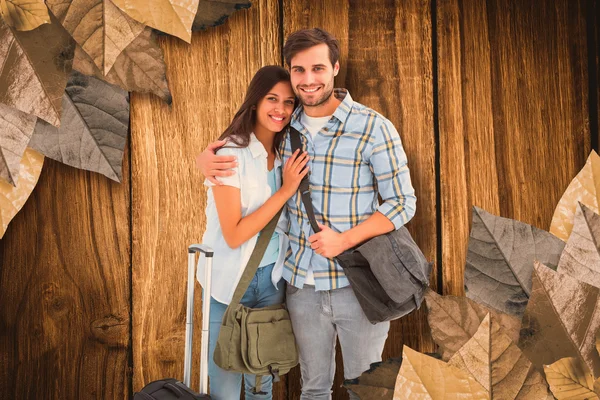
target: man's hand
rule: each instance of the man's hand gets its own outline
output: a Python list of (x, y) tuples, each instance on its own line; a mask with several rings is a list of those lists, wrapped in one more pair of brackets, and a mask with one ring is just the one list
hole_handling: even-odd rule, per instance
[(339, 233), (324, 225), (318, 224), (321, 231), (309, 237), (309, 241), (311, 244), (311, 248), (318, 254), (327, 258), (332, 258), (340, 254), (351, 247), (342, 233)]
[(221, 147), (226, 143), (226, 140), (219, 140), (208, 145), (206, 149), (196, 157), (196, 163), (197, 167), (206, 178), (215, 185), (221, 185), (221, 183), (215, 178), (219, 176), (230, 176), (235, 173), (230, 169), (238, 166), (237, 161), (235, 156), (221, 156), (215, 155), (216, 150)]

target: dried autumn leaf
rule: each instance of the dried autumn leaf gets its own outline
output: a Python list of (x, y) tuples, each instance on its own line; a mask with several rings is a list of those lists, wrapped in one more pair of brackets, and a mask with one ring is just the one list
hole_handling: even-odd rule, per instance
[(84, 74), (94, 76), (107, 82), (116, 85), (130, 92), (150, 92), (155, 94), (168, 104), (172, 104), (172, 98), (168, 86), (166, 76), (166, 67), (162, 51), (156, 42), (156, 36), (148, 26), (117, 58), (108, 74), (104, 75), (97, 67), (88, 55), (77, 45), (72, 68)]
[(594, 379), (590, 370), (577, 358), (570, 357), (563, 358), (550, 365), (544, 365), (544, 369), (548, 383), (553, 394), (557, 399), (598, 399), (598, 397), (594, 392)]
[(550, 227), (550, 232), (562, 240), (566, 242), (571, 233), (573, 226), (577, 204), (580, 202), (588, 207), (593, 211), (598, 213), (598, 195), (600, 195), (600, 158), (596, 152), (592, 150), (583, 168), (571, 182), (564, 193), (555, 210)]
[(232, 13), (238, 10), (250, 8), (251, 4), (250, 0), (233, 0), (227, 1), (199, 0), (198, 9), (193, 22), (192, 31), (204, 30), (216, 26), (223, 24)]
[(548, 388), (541, 375), (532, 365), (517, 346), (508, 336), (501, 332), (499, 324), (492, 321), (488, 313), (483, 320), (477, 331), (470, 340), (453, 355), (448, 364), (456, 367), (471, 374), (488, 393), (489, 399), (534, 399), (545, 400), (548, 396)]
[(353, 381), (348, 381), (344, 383), (344, 387), (358, 396), (361, 400), (378, 399), (385, 399), (392, 400), (396, 381), (402, 360), (397, 359), (389, 359), (384, 362), (373, 363), (368, 371), (365, 371), (360, 377)]
[(23, 113), (11, 107), (0, 104), (0, 177), (9, 183), (14, 186), (17, 184), (20, 167), (20, 161), (33, 133), (36, 123), (37, 117)]
[(404, 345), (403, 350), (403, 361), (396, 381), (393, 400), (431, 399), (436, 400), (448, 399), (477, 400), (488, 398), (486, 390), (469, 374), (440, 360), (424, 355)]
[(499, 325), (503, 327), (503, 331), (514, 341), (518, 341), (521, 321), (516, 317), (495, 311), (464, 297), (448, 296), (442, 296), (429, 289), (424, 293), (428, 311), (428, 320), (433, 339), (439, 347), (443, 360), (447, 361), (474, 335), (485, 317), (489, 313), (493, 321), (497, 321)]
[(61, 104), (61, 99), (71, 67), (74, 45), (70, 36), (58, 23), (43, 24), (34, 31), (24, 32), (14, 31), (0, 18), (0, 97), (0, 103), (7, 105), (25, 113), (34, 115), (56, 126), (60, 124)]
[(42, 169), (44, 158), (42, 155), (31, 149), (27, 148), (22, 158), (19, 174), (20, 178), (16, 187), (0, 180), (0, 239), (2, 238), (10, 222), (23, 206), (37, 183)]
[(29, 145), (48, 157), (74, 167), (100, 173), (120, 183), (122, 176), (122, 159), (128, 131), (129, 113), (128, 92), (95, 78), (73, 71), (63, 97), (63, 119), (60, 129), (45, 123), (38, 123)]
[(579, 280), (600, 288), (600, 216), (584, 205), (578, 202), (572, 233), (569, 238), (559, 261), (557, 271), (567, 274)]
[(0, 0), (0, 12), (6, 23), (10, 26), (20, 31), (27, 31), (35, 29), (41, 25), (46, 23), (50, 23), (50, 19), (47, 8), (43, 0)]
[(113, 0), (113, 3), (132, 18), (144, 24), (152, 27), (161, 31), (180, 38), (189, 43), (191, 42), (191, 28), (198, 8), (199, 0)]
[(472, 227), (469, 242), (464, 279), (465, 279), (466, 296), (480, 303), (508, 314), (522, 316), (531, 292), (531, 277), (534, 260), (538, 260), (551, 267), (556, 268), (565, 243), (545, 231), (519, 221), (495, 216), (474, 206)]
[(596, 333), (600, 325), (600, 310), (599, 301), (600, 289), (562, 273), (554, 271), (537, 262), (534, 267), (532, 295), (523, 317), (520, 335), (519, 347), (535, 366), (541, 369), (543, 365), (549, 365), (564, 357), (579, 357), (597, 377), (600, 373), (600, 357), (595, 348)]
[(125, 14), (109, 0), (74, 0), (65, 2), (64, 0), (47, 0), (47, 5), (60, 22), (82, 48), (91, 58), (100, 70), (107, 74), (120, 54), (144, 29), (144, 25), (132, 19)]

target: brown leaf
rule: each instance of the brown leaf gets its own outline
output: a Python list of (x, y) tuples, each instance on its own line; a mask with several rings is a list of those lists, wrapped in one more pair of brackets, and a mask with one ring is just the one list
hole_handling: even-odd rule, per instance
[(0, 103), (7, 105), (25, 113), (34, 115), (56, 126), (60, 124), (61, 104), (61, 99), (71, 67), (74, 48), (74, 44), (68, 33), (57, 23), (44, 24), (33, 31), (25, 32), (13, 31), (0, 17), (0, 64), (3, 68), (0, 78)]
[(203, 0), (199, 0), (198, 8), (192, 27), (192, 31), (204, 30), (216, 26), (223, 24), (232, 13), (238, 10), (251, 8), (251, 0), (231, 0), (227, 1)]
[(553, 394), (557, 399), (598, 399), (598, 397), (594, 392), (594, 379), (590, 370), (577, 358), (570, 357), (563, 358), (550, 365), (544, 365), (544, 369), (548, 383)]
[(20, 170), (20, 161), (33, 133), (37, 119), (35, 116), (23, 113), (11, 107), (0, 104), (0, 177), (15, 187), (17, 183), (19, 170)]
[(114, 4), (135, 20), (169, 34), (180, 38), (191, 44), (191, 29), (198, 7), (199, 0), (113, 0)]
[(386, 399), (390, 400), (393, 398), (396, 379), (401, 365), (401, 359), (389, 359), (384, 362), (373, 363), (368, 371), (365, 371), (354, 383), (346, 382), (344, 386), (358, 396), (361, 400), (378, 399)]
[(129, 120), (129, 109), (128, 92), (95, 78), (73, 71), (63, 97), (63, 121), (59, 129), (45, 123), (38, 123), (30, 142), (30, 146), (48, 157), (74, 167), (101, 173), (113, 180), (120, 182), (122, 178), (122, 160), (127, 137)]
[(125, 14), (109, 0), (74, 0), (65, 2), (64, 0), (47, 0), (48, 7), (74, 39), (91, 58), (99, 69), (105, 74), (110, 70), (119, 55), (144, 29), (144, 25), (132, 19)]
[(44, 158), (42, 155), (33, 150), (28, 148), (22, 157), (18, 183), (15, 187), (5, 182), (0, 181), (0, 239), (2, 238), (10, 222), (23, 206), (37, 183), (42, 169)]
[(501, 313), (488, 308), (465, 297), (448, 296), (441, 296), (430, 289), (424, 293), (428, 311), (428, 320), (433, 339), (438, 345), (443, 360), (449, 360), (477, 331), (485, 316), (489, 313), (493, 321), (497, 322), (511, 339), (516, 342), (519, 338), (520, 320), (516, 317)]
[(32, 30), (45, 23), (50, 23), (50, 19), (47, 8), (43, 0), (0, 0), (0, 12), (6, 23), (17, 30), (22, 31), (27, 31)]
[(156, 42), (156, 36), (148, 26), (117, 58), (112, 68), (106, 76), (99, 70), (88, 55), (78, 45), (75, 51), (75, 58), (73, 64), (74, 69), (86, 75), (94, 76), (107, 82), (118, 86), (130, 92), (150, 92), (155, 94), (168, 104), (172, 104), (172, 98), (168, 86), (166, 76), (166, 67), (161, 49)]
[(516, 220), (498, 217), (474, 206), (472, 227), (469, 241), (465, 272), (464, 276), (466, 295), (477, 302), (505, 313), (521, 317), (525, 309), (531, 290), (531, 277), (534, 260), (538, 260), (555, 269), (565, 244), (550, 233)]
[(600, 216), (584, 205), (580, 203), (578, 203), (572, 232), (568, 240), (559, 262), (558, 271), (569, 275), (579, 280), (600, 288)]
[(400, 400), (429, 399), (438, 400), (448, 399), (477, 400), (488, 398), (486, 390), (469, 374), (440, 360), (423, 355), (404, 345), (403, 350), (403, 361), (396, 382), (393, 400)]
[(600, 158), (596, 152), (592, 150), (583, 168), (571, 182), (564, 193), (555, 210), (551, 223), (550, 232), (562, 240), (566, 242), (571, 233), (573, 226), (577, 203), (580, 202), (586, 205), (594, 212), (598, 213), (598, 197), (600, 194)]
[(569, 276), (552, 270), (537, 262), (534, 268), (532, 294), (523, 318), (519, 346), (536, 367), (541, 369), (543, 365), (549, 365), (564, 357), (579, 357), (597, 377), (600, 372), (600, 358), (595, 348), (596, 333), (600, 325), (600, 308), (598, 304), (600, 289)]
[[(501, 398), (512, 399), (536, 399), (545, 400), (548, 396), (548, 389), (539, 372), (535, 370), (531, 363), (509, 337), (501, 332), (499, 324), (491, 321), (489, 313), (484, 319), (474, 335), (450, 360), (448, 364), (470, 373), (487, 391), (491, 399)], [(534, 388), (530, 383), (523, 387), (527, 381), (538, 381)]]

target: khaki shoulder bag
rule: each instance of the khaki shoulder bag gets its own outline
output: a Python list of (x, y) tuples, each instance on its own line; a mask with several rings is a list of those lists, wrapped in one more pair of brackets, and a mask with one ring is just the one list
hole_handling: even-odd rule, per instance
[(285, 304), (280, 304), (262, 308), (249, 308), (239, 303), (248, 288), (258, 268), (281, 214), (281, 209), (277, 214), (261, 232), (253, 252), (234, 293), (233, 297), (223, 317), (214, 355), (215, 363), (224, 370), (257, 375), (254, 392), (261, 393), (261, 376), (271, 374), (275, 382), (279, 380), (279, 376), (286, 373), (298, 364), (298, 354), (289, 314)]

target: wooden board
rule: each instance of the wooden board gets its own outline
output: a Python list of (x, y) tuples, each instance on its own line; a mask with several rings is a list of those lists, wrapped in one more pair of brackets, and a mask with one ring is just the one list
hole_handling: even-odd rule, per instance
[(39, 181), (27, 203), (11, 223), (0, 245), (0, 399), (128, 399), (130, 390), (128, 360), (130, 278), (130, 244), (129, 163), (126, 149), (123, 166), (123, 182), (118, 184), (101, 175), (72, 168), (49, 159), (45, 160)]
[[(201, 242), (205, 226), (206, 189), (195, 165), (195, 157), (226, 128), (243, 99), (248, 83), (260, 66), (280, 63), (279, 38), (279, 2), (274, 0), (255, 2), (251, 9), (236, 12), (224, 25), (207, 31), (194, 33), (191, 46), (174, 37), (162, 37), (160, 41), (168, 68), (167, 76), (173, 97), (172, 107), (167, 106), (154, 96), (133, 94), (131, 99), (133, 248), (133, 388), (137, 390), (150, 381), (169, 376), (183, 378), (187, 253), (187, 245)], [(197, 284), (196, 327), (200, 327), (201, 309)], [(285, 398), (285, 382), (276, 385), (277, 398)], [(193, 387), (198, 388), (198, 368), (193, 368)], [(200, 330), (196, 328), (195, 343), (199, 346)], [(198, 365), (198, 350), (195, 350), (194, 366)]]
[[(433, 122), (433, 99), (431, 33), (431, 8), (429, 1), (416, 0), (391, 2), (366, 0), (349, 2), (340, 0), (325, 2), (306, 0), (285, 0), (284, 5), (284, 32), (286, 36), (298, 29), (319, 27), (329, 31), (340, 40), (341, 50), (340, 73), (336, 79), (336, 87), (346, 87), (355, 100), (376, 110), (392, 121), (400, 133), (408, 157), (411, 176), (417, 195), (417, 214), (408, 226), (429, 260), (436, 261), (436, 231), (435, 148)], [(424, 311), (392, 323), (387, 343), (383, 355), (384, 359), (400, 356), (404, 344), (423, 351), (432, 351), (433, 347)], [(347, 398), (347, 393), (339, 386), (344, 382), (341, 358), (338, 351), (336, 376), (333, 388), (333, 399)], [(289, 392), (299, 399), (299, 380), (289, 377)], [(434, 270), (432, 277), (434, 288), (437, 276)]]
[(557, 203), (569, 183), (583, 165), (591, 149), (588, 119), (588, 88), (585, 16), (582, 10), (583, 0), (534, 1), (530, 0), (520, 2), (439, 0), (437, 9), (439, 102), (440, 169), (441, 191), (443, 293), (456, 295), (464, 293), (463, 277), (472, 206), (476, 205), (494, 214), (519, 220), (547, 230)]

